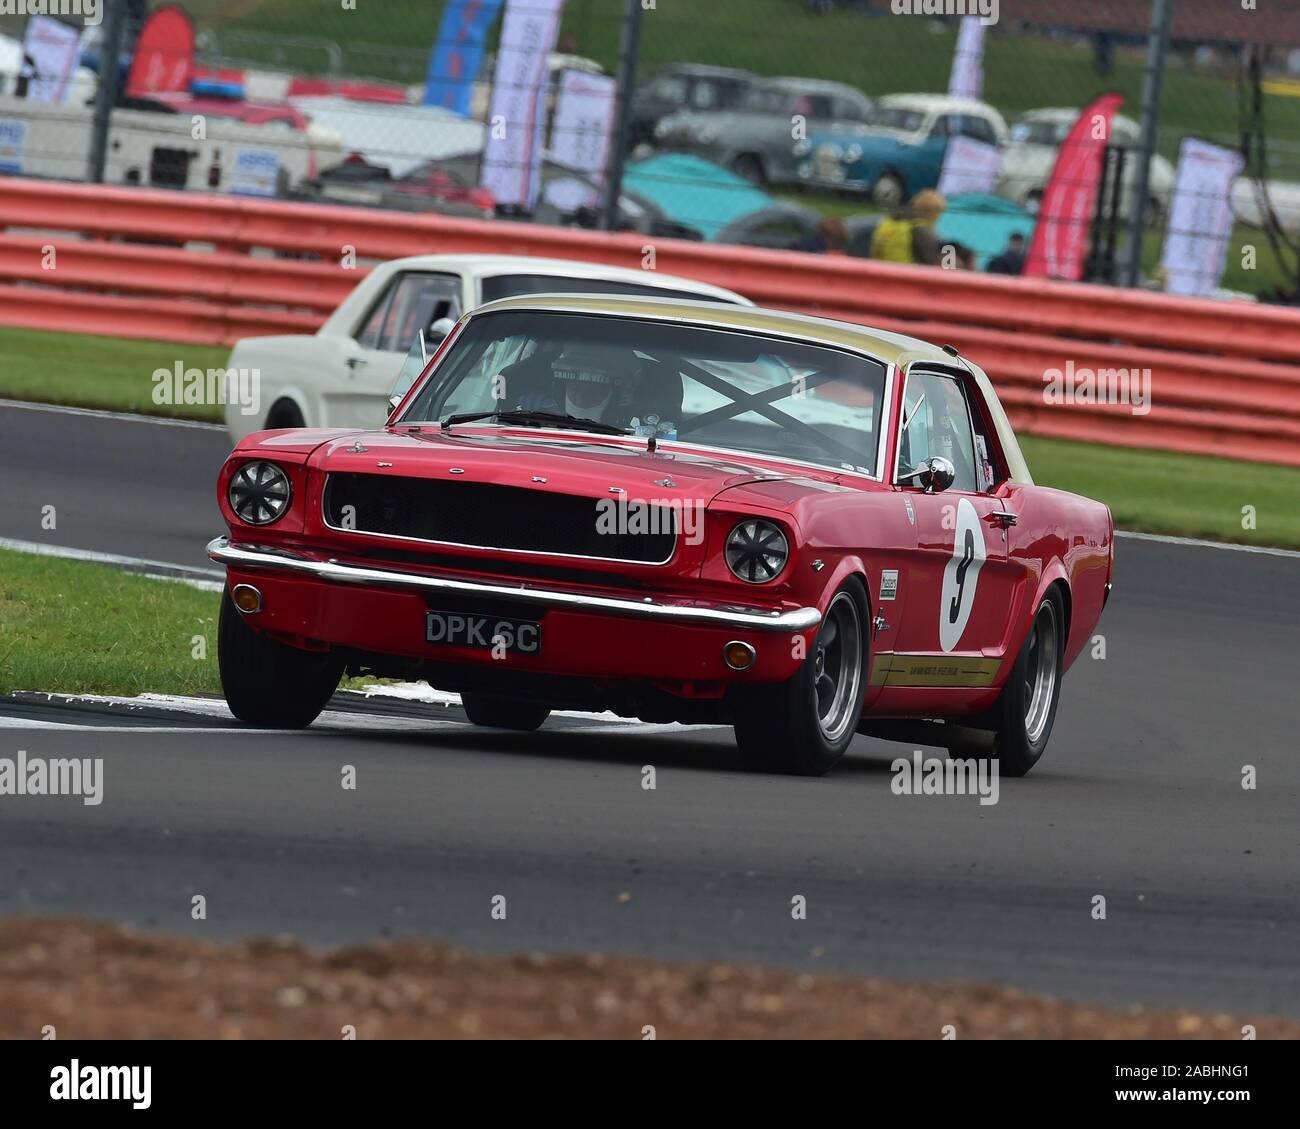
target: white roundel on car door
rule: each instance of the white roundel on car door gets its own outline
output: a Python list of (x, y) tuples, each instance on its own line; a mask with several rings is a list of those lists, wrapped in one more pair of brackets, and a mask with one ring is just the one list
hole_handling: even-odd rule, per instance
[(939, 635), (943, 652), (951, 652), (958, 646), (967, 626), (975, 601), (980, 571), (988, 553), (976, 509), (968, 499), (963, 498), (958, 501), (956, 516), (954, 545), (952, 555), (944, 570), (939, 613)]

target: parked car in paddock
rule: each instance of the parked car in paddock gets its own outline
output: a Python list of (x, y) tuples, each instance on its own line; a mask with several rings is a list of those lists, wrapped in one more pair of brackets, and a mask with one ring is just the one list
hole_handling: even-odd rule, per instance
[(470, 183), (456, 171), (448, 171), (441, 162), (429, 162), (415, 167), (403, 177), (394, 179), (387, 167), (371, 164), (357, 153), (318, 177), (305, 181), (294, 194), (295, 199), (313, 202), (339, 203), (396, 210), (426, 212), (472, 218), (494, 218), (497, 210), (494, 195), (476, 182)]
[(966, 137), (990, 146), (1004, 146), (1009, 132), (1000, 112), (980, 100), (931, 94), (898, 94), (883, 97), (875, 104), (866, 123), (853, 129), (812, 132), (796, 149), (800, 178), (806, 183), (833, 188), (867, 192), (878, 206), (891, 208), (899, 206), (921, 189), (937, 187), (950, 140), (955, 137)]
[(676, 64), (661, 68), (637, 89), (631, 105), (628, 142), (630, 147), (654, 143), (656, 126), (664, 118), (683, 110), (703, 112), (729, 111), (737, 106), (745, 90), (758, 76), (745, 70), (697, 64)]
[[(1079, 109), (1047, 108), (1027, 112), (1019, 116), (1011, 127), (1010, 140), (994, 190), (996, 194), (1017, 203), (1035, 215), (1043, 193), (1054, 169), (1060, 148), (1079, 115)], [(1140, 125), (1124, 115), (1115, 115), (1112, 124), (1112, 145), (1128, 152), (1123, 173), (1119, 215), (1130, 216), (1136, 198), (1137, 162), (1133, 153), (1140, 143)], [(1176, 179), (1175, 167), (1165, 158), (1156, 153), (1151, 162), (1149, 192), (1154, 211), (1162, 212), (1168, 209)]]
[(661, 119), (655, 129), (655, 144), (662, 149), (692, 152), (724, 166), (753, 183), (777, 185), (799, 183), (797, 145), (792, 133), (794, 119), (801, 118), (807, 135), (832, 130), (846, 130), (867, 121), (872, 102), (857, 89), (844, 83), (798, 78), (779, 78), (754, 81), (746, 87), (733, 110), (683, 111)]
[(382, 426), (388, 411), (386, 401), (413, 341), (422, 333), (428, 349), (435, 348), (465, 311), (498, 298), (541, 292), (687, 295), (731, 304), (750, 304), (748, 299), (726, 289), (667, 274), (574, 261), (503, 255), (430, 255), (390, 261), (373, 269), (315, 334), (248, 338), (235, 343), (228, 368), (260, 374), (260, 413), (247, 415), (233, 397), (225, 412), (227, 428), (235, 442), (262, 428)]
[(1043, 754), (1053, 729), (1063, 674), (1093, 635), (1112, 583), (1114, 525), (1104, 504), (1035, 484), (987, 375), (953, 350), (858, 325), (763, 309), (652, 297), (556, 295), (501, 299), (467, 314), (416, 377), (382, 428), (273, 431), (245, 437), (219, 472), (218, 501), (229, 531), (207, 547), (228, 572), (220, 619), (219, 665), (226, 699), (235, 717), (256, 726), (309, 726), (345, 674), (414, 679), (460, 694), (474, 724), (533, 731), (556, 709), (607, 710), (650, 721), (731, 723), (744, 759), (759, 767), (809, 775), (827, 772), (859, 732), (996, 755), (1005, 774), (1024, 775)]

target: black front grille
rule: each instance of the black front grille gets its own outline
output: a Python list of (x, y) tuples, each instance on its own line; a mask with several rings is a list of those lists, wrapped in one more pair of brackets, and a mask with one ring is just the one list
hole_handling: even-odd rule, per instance
[(610, 501), (499, 485), (345, 473), (329, 474), (323, 499), (326, 522), (337, 528), (474, 547), (560, 554), (658, 564), (670, 559), (676, 542), (676, 512), (668, 507), (652, 507), (626, 514), (639, 522), (630, 533), (622, 522), (611, 527)]

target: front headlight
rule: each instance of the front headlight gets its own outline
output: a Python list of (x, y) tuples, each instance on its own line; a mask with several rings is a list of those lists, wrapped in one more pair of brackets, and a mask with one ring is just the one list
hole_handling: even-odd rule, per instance
[(776, 524), (762, 519), (746, 519), (737, 524), (727, 538), (725, 549), (726, 562), (734, 575), (747, 583), (763, 583), (775, 579), (784, 567), (789, 555), (789, 547), (786, 537)]
[(286, 473), (277, 465), (267, 462), (249, 462), (240, 467), (232, 477), (228, 489), (228, 500), (236, 515), (244, 522), (255, 525), (265, 525), (275, 522), (288, 511), (292, 494), (291, 483)]
[(854, 164), (861, 160), (864, 152), (861, 146), (856, 143), (849, 145), (842, 158), (849, 163)]

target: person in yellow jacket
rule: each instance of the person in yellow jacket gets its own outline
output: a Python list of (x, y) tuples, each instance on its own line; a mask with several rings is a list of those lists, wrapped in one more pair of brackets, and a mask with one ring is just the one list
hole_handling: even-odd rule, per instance
[(926, 189), (916, 194), (908, 208), (880, 223), (873, 234), (870, 257), (886, 261), (940, 265), (941, 246), (933, 228), (946, 208), (946, 199), (934, 189)]

